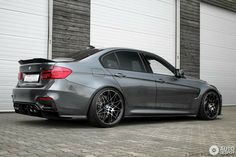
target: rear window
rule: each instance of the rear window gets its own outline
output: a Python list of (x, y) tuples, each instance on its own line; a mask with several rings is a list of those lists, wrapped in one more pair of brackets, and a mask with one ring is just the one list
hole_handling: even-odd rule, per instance
[(72, 56), (73, 59), (80, 60), (84, 59), (102, 50), (100, 49), (85, 49), (87, 50), (82, 50), (77, 52), (77, 53)]
[(117, 59), (114, 53), (112, 53), (105, 55), (102, 59), (102, 63), (105, 68), (118, 69), (119, 69), (119, 67)]

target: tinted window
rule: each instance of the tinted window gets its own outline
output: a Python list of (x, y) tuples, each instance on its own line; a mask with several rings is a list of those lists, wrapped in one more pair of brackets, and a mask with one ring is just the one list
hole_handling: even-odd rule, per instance
[(171, 76), (175, 75), (165, 66), (156, 60), (154, 59), (147, 59), (151, 68), (153, 72), (153, 73), (167, 75), (173, 75)]
[(105, 68), (119, 69), (117, 68), (119, 68), (117, 59), (114, 53), (112, 53), (105, 55), (102, 59), (102, 63)]
[(118, 59), (120, 63), (120, 69), (125, 70), (140, 72), (145, 72), (144, 67), (140, 58), (138, 54), (139, 53), (134, 52), (122, 51), (118, 52), (116, 52)]

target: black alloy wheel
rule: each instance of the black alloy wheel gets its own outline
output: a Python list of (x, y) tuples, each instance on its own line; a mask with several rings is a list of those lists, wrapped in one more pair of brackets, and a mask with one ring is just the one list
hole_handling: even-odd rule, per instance
[(212, 120), (216, 118), (219, 112), (220, 106), (220, 100), (219, 96), (216, 92), (212, 91), (207, 92), (204, 96), (203, 95), (202, 103), (200, 107), (199, 114), (198, 116), (202, 119)]
[(92, 123), (98, 126), (103, 127), (110, 127), (116, 125), (122, 118), (124, 111), (124, 103), (123, 98), (119, 91), (116, 90), (111, 88), (107, 88), (102, 90), (96, 94), (92, 103), (92, 105), (90, 109), (89, 118)]

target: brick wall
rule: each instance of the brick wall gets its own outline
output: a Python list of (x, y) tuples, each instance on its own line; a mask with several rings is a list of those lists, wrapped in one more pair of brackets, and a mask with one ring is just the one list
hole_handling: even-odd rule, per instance
[(73, 55), (75, 53), (89, 45), (90, 41), (90, 0), (54, 0), (53, 3), (53, 24), (52, 47), (52, 56), (53, 58), (58, 57), (69, 57)]
[(199, 53), (200, 49), (200, 1), (198, 0), (180, 0), (180, 68), (184, 70), (186, 75), (192, 76), (198, 78), (199, 78), (200, 66), (200, 57)]

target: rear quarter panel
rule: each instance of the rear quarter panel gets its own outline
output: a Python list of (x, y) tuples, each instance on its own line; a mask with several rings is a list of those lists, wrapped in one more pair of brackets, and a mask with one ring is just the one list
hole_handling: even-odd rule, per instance
[(113, 78), (111, 74), (105, 69), (101, 65), (98, 58), (96, 57), (92, 59), (85, 59), (81, 61), (68, 63), (57, 63), (56, 65), (65, 67), (69, 68), (74, 72), (65, 79), (66, 82), (57, 82), (53, 84), (50, 90), (61, 90), (65, 91), (65, 94), (59, 94), (60, 98), (57, 102), (60, 113), (61, 114), (85, 115), (86, 116), (93, 97), (97, 92), (103, 88), (108, 87), (112, 87), (118, 89), (120, 92), (121, 90), (117, 82)]

